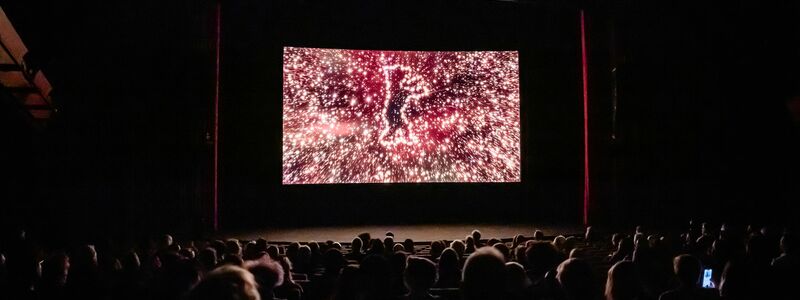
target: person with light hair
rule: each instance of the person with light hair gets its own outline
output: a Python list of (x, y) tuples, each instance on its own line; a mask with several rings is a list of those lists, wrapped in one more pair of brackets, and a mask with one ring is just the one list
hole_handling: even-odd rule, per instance
[(205, 278), (190, 291), (188, 299), (193, 300), (260, 300), (261, 298), (258, 290), (258, 286), (252, 273), (241, 267), (232, 265), (224, 265), (208, 273)]

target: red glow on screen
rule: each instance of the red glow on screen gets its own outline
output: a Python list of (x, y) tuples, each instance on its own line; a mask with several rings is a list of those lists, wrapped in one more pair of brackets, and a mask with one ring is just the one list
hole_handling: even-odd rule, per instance
[(300, 184), (427, 182), (520, 182), (520, 111), (518, 53), (514, 51), (471, 51), (467, 52), (423, 51), (390, 51), (294, 48), (284, 48), (283, 109), (283, 184)]

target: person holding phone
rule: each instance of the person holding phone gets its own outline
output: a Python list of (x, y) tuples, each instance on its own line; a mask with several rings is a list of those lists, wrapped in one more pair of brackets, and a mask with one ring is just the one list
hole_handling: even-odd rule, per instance
[[(712, 274), (709, 268), (707, 271), (703, 269), (702, 264), (699, 259), (691, 255), (685, 254), (674, 257), (673, 264), (673, 269), (679, 283), (678, 287), (674, 289), (665, 292), (660, 295), (659, 300), (697, 299), (720, 299), (718, 291), (713, 288), (713, 283), (711, 279)], [(711, 288), (701, 288), (705, 283), (707, 277)], [(701, 274), (703, 279), (701, 286)]]

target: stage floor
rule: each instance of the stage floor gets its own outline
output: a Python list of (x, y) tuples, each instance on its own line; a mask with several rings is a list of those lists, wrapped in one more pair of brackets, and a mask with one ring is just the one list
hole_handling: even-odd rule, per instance
[(236, 232), (232, 232), (225, 235), (243, 240), (252, 240), (260, 238), (264, 238), (271, 242), (316, 241), (325, 241), (330, 240), (347, 243), (351, 242), (354, 237), (363, 232), (368, 232), (374, 238), (383, 238), (388, 230), (393, 232), (395, 241), (401, 241), (410, 238), (415, 241), (449, 240), (462, 239), (474, 229), (480, 230), (482, 234), (482, 239), (497, 238), (511, 238), (518, 233), (530, 238), (535, 230), (541, 230), (547, 236), (583, 234), (583, 227), (576, 225), (544, 225), (522, 224), (428, 224), (426, 225), (376, 225), (354, 226), (339, 226), (296, 228), (277, 228)]

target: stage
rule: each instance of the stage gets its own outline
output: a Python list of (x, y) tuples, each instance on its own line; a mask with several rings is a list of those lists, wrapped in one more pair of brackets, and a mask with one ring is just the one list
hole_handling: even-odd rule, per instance
[(400, 242), (408, 238), (418, 242), (437, 240), (446, 240), (463, 239), (475, 229), (481, 230), (482, 239), (499, 238), (511, 238), (517, 234), (521, 234), (527, 237), (532, 237), (535, 230), (540, 230), (548, 237), (559, 235), (582, 235), (584, 230), (582, 226), (577, 225), (529, 224), (421, 224), (417, 225), (377, 225), (310, 227), (302, 228), (275, 228), (234, 232), (229, 232), (219, 236), (230, 238), (237, 238), (241, 240), (251, 240), (262, 238), (274, 243), (320, 241), (332, 240), (336, 242), (349, 243), (356, 236), (361, 233), (368, 232), (374, 238), (382, 239), (387, 231), (393, 232), (395, 241)]

